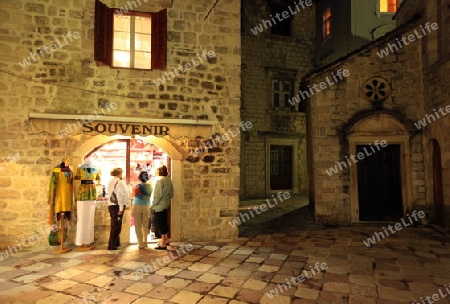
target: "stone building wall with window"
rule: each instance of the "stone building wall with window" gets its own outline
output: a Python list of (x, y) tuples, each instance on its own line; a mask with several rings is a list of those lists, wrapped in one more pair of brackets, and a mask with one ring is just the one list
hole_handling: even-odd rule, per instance
[[(237, 237), (237, 231), (228, 225), (238, 206), (240, 142), (239, 136), (229, 136), (210, 150), (201, 144), (215, 135), (221, 136), (240, 123), (241, 50), (239, 0), (221, 1), (215, 6), (209, 0), (168, 0), (146, 1), (105, 0), (101, 2), (115, 11), (121, 9), (155, 13), (166, 9), (167, 36), (156, 43), (166, 43), (165, 69), (143, 69), (113, 68), (94, 60), (95, 36), (99, 34), (95, 24), (95, 0), (70, 1), (8, 0), (2, 2), (0, 13), (2, 20), (0, 50), (2, 54), (0, 61), (0, 108), (3, 114), (0, 123), (3, 130), (0, 140), (3, 163), (0, 171), (1, 207), (0, 223), (1, 244), (11, 244), (38, 231), (47, 224), (48, 204), (48, 187), (52, 170), (64, 157), (71, 157), (74, 168), (82, 162), (84, 156), (97, 146), (113, 139), (140, 137), (163, 148), (174, 160), (173, 175), (175, 190), (172, 210), (173, 240), (199, 240)], [(117, 134), (111, 134), (99, 127), (95, 133), (85, 132), (93, 129), (82, 125), (86, 122), (93, 124), (107, 120), (114, 122)], [(169, 131), (143, 134), (144, 125), (170, 125)], [(108, 227), (104, 225), (96, 233), (96, 241), (107, 240)], [(124, 130), (133, 128), (131, 134), (117, 131), (119, 123)], [(113, 41), (107, 39), (102, 41), (109, 48), (115, 47)], [(101, 23), (99, 32), (108, 30)], [(136, 44), (136, 58), (140, 47)], [(108, 221), (97, 216), (97, 221)], [(148, 52), (150, 46), (142, 49)]]
[(316, 65), (321, 66), (339, 59), (367, 44), (381, 37), (395, 28), (395, 22), (393, 19), (396, 9), (400, 4), (402, 0), (368, 0), (364, 1), (352, 0), (345, 0), (337, 2), (330, 0), (320, 0), (316, 2), (317, 4), (316, 29), (318, 34), (316, 37), (316, 48), (315, 57)]
[(427, 22), (439, 24), (439, 28), (433, 31), (423, 38), (422, 47), (425, 99), (421, 121), (422, 120), (428, 124), (422, 130), (424, 160), (427, 165), (424, 174), (426, 179), (427, 199), (435, 215), (433, 219), (435, 223), (448, 229), (450, 225), (450, 135), (448, 131), (450, 127), (450, 99), (448, 93), (450, 89), (450, 78), (449, 74), (450, 66), (450, 46), (449, 42), (450, 36), (450, 13), (448, 8), (449, 2), (444, 0), (424, 2), (415, 0), (410, 2), (400, 13), (397, 17), (398, 23), (404, 23), (410, 18), (421, 11), (419, 23), (425, 27)]
[(256, 198), (270, 197), (270, 194), (281, 190), (299, 193), (307, 189), (307, 178), (305, 134), (305, 119), (301, 109), (303, 104), (294, 103), (293, 107), (288, 101), (297, 94), (300, 80), (313, 66), (314, 12), (314, 4), (306, 0), (303, 7), (290, 1), (269, 1), (265, 0), (249, 1), (243, 0), (242, 4), (242, 119), (253, 122), (253, 128), (242, 137), (241, 170), (241, 197)]
[[(413, 123), (421, 118), (420, 108), (424, 101), (422, 76), (419, 61), (418, 44), (405, 47), (400, 54), (391, 54), (382, 59), (377, 56), (378, 48), (385, 48), (388, 40), (333, 64), (309, 76), (305, 80), (310, 85), (317, 84), (339, 70), (347, 70), (350, 74), (345, 79), (312, 96), (307, 106), (308, 126), (308, 155), (311, 162), (310, 181), (310, 198), (315, 207), (315, 217), (318, 222), (334, 225), (373, 221), (397, 221), (412, 210), (423, 210), (429, 218), (430, 210), (426, 200), (422, 141)], [(383, 140), (384, 147), (379, 146)], [(377, 99), (377, 92), (381, 92)]]
[[(313, 73), (303, 80), (308, 84), (319, 83), (332, 73), (336, 73), (340, 69), (349, 71), (349, 76), (327, 90), (314, 95), (307, 106), (308, 128), (308, 156), (311, 161), (310, 182), (310, 197), (315, 206), (316, 221), (328, 224), (364, 223), (374, 221), (398, 221), (409, 216), (414, 211), (424, 211), (426, 216), (420, 223), (448, 224), (448, 191), (441, 187), (448, 185), (448, 115), (436, 116), (435, 110), (448, 105), (448, 96), (444, 93), (449, 81), (444, 75), (448, 68), (448, 59), (445, 55), (446, 13), (436, 7), (435, 2), (407, 1), (397, 11), (397, 29), (367, 46)], [(385, 146), (375, 150), (376, 140), (385, 140)], [(440, 146), (439, 155), (435, 156), (435, 140)], [(436, 181), (441, 182), (440, 189), (436, 189)], [(443, 163), (436, 166), (436, 159)], [(436, 197), (442, 198), (440, 204)]]

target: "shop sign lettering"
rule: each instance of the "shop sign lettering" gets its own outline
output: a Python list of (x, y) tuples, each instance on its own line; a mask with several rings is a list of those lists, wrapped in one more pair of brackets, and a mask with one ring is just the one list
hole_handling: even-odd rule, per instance
[(150, 135), (159, 136), (169, 135), (169, 127), (165, 126), (155, 125), (133, 124), (129, 123), (114, 123), (98, 122), (94, 123), (88, 122), (90, 123), (84, 123), (82, 129), (83, 133), (113, 134), (132, 135), (139, 135), (146, 136)]

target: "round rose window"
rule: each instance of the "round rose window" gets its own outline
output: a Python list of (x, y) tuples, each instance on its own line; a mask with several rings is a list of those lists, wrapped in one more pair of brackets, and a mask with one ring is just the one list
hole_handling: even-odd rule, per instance
[(378, 103), (384, 101), (389, 95), (391, 91), (391, 88), (389, 84), (385, 79), (378, 77), (374, 77), (367, 80), (366, 81), (362, 88), (362, 92), (364, 97), (369, 101), (371, 102)]

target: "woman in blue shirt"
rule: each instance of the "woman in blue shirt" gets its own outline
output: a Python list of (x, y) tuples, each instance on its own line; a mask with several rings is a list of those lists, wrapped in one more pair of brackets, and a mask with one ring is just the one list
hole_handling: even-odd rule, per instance
[(143, 249), (147, 248), (148, 223), (150, 203), (150, 197), (152, 193), (152, 185), (146, 182), (149, 180), (148, 174), (146, 171), (142, 171), (139, 175), (138, 180), (139, 178), (140, 183), (133, 187), (133, 192), (134, 198), (133, 200), (132, 215), (134, 219), (135, 226), (135, 230), (139, 246), (139, 249)]

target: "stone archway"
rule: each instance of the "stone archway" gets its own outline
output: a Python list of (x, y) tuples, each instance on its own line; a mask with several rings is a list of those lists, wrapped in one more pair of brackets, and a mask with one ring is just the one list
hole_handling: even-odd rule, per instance
[[(181, 149), (163, 137), (148, 136), (140, 138), (145, 141), (153, 144), (163, 149), (172, 159), (172, 181), (175, 189), (171, 209), (171, 241), (180, 241), (181, 235), (181, 205), (183, 189), (182, 178), (182, 161), (184, 157)], [(125, 139), (130, 137), (117, 135), (113, 136), (97, 135), (90, 138), (78, 146), (72, 155), (72, 164), (82, 164), (85, 156), (94, 149), (101, 145), (117, 139)], [(95, 231), (95, 238), (96, 242), (104, 243), (108, 240), (109, 230), (109, 217), (105, 203), (104, 205), (96, 210), (96, 225), (101, 227)], [(127, 212), (124, 219), (124, 223), (120, 239), (124, 240), (123, 244), (128, 246), (130, 237), (129, 234), (129, 222), (130, 212)]]
[[(357, 155), (359, 146), (372, 145), (378, 140), (378, 142), (385, 140), (389, 146), (398, 145), (400, 155), (399, 159), (401, 202), (403, 214), (412, 208), (411, 201), (412, 194), (410, 156), (411, 154), (409, 141), (411, 133), (407, 121), (406, 123), (397, 117), (388, 113), (378, 112), (371, 114), (367, 113), (363, 117), (355, 118), (344, 131), (348, 143), (349, 155)], [(360, 188), (358, 176), (358, 166), (350, 166), (350, 188), (351, 210), (351, 222), (360, 222), (360, 204), (358, 192)]]
[(433, 187), (434, 217), (436, 224), (440, 225), (441, 227), (445, 227), (445, 216), (444, 193), (442, 159), (441, 147), (437, 139), (431, 139), (430, 142), (432, 158), (432, 175)]

